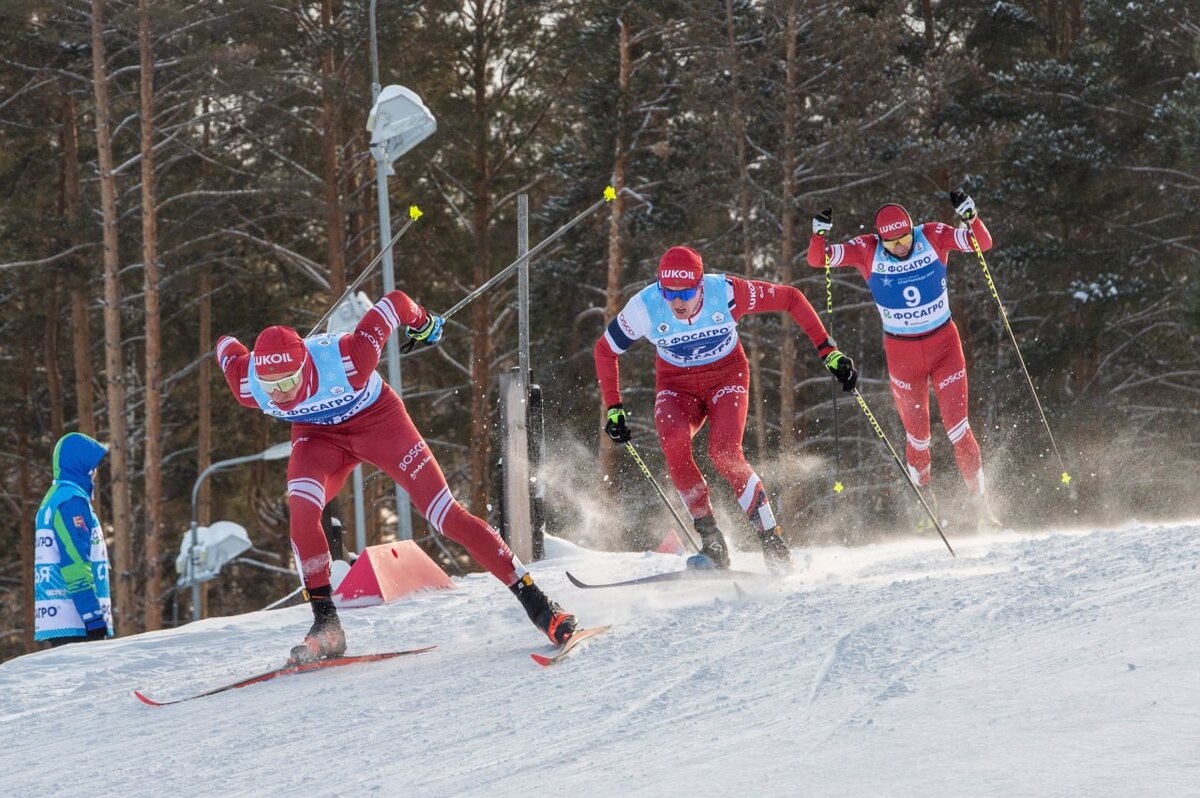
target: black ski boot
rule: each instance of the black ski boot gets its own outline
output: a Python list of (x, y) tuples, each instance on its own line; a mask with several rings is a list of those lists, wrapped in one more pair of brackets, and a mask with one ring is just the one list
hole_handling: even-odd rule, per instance
[(701, 546), (699, 553), (688, 558), (687, 564), (689, 568), (706, 568), (729, 569), (730, 561), (727, 544), (723, 535), (717, 526), (713, 515), (694, 520), (695, 527), (700, 536)]
[(309, 591), (310, 601), (315, 621), (301, 644), (292, 648), (288, 663), (294, 665), (306, 664), (324, 659), (341, 657), (347, 648), (345, 635), (332, 599), (332, 589), (329, 585)]
[(790, 550), (782, 537), (781, 529), (777, 526), (765, 531), (758, 531), (763, 550), (764, 560), (769, 571), (781, 575), (792, 571), (793, 563)]
[(552, 643), (563, 646), (578, 627), (576, 617), (548, 598), (527, 573), (509, 588), (521, 603), (530, 619), (538, 629), (545, 633)]

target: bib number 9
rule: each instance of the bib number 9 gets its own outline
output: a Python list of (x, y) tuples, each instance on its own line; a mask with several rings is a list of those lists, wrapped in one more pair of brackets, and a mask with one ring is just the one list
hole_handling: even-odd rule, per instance
[(903, 289), (902, 294), (908, 307), (915, 307), (920, 304), (921, 300), (920, 292), (918, 288), (914, 286), (909, 286)]

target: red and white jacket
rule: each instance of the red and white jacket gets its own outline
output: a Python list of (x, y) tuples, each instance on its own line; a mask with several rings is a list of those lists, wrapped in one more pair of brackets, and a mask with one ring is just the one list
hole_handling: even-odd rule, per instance
[[(822, 358), (835, 348), (815, 310), (799, 290), (790, 286), (723, 275), (706, 275), (702, 283), (701, 301), (690, 320), (671, 319), (657, 283), (653, 283), (634, 296), (610, 323), (594, 347), (595, 368), (605, 406), (620, 403), (618, 358), (639, 338), (648, 338), (657, 345), (656, 374), (660, 385), (674, 378), (685, 379), (745, 366), (746, 358), (736, 332), (736, 322), (746, 314), (787, 311), (804, 331)], [(689, 354), (698, 362), (683, 366)]]
[[(427, 312), (403, 292), (396, 290), (386, 295), (365, 314), (353, 332), (341, 335), (338, 344), (347, 379), (353, 389), (360, 390), (366, 385), (377, 365), (387, 339), (401, 325), (420, 328), (428, 317)], [(259, 407), (249, 388), (250, 351), (233, 336), (221, 336), (216, 343), (215, 353), (228, 385), (240, 404), (249, 407)], [(292, 402), (279, 406), (283, 410), (288, 410), (314, 395), (318, 387), (317, 370), (312, 358), (305, 361), (302, 387)]]

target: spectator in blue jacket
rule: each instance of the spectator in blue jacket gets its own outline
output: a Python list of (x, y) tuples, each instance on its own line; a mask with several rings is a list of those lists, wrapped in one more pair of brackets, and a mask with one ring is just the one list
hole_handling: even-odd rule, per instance
[(35, 547), (35, 595), (34, 618), (35, 640), (49, 641), (52, 646), (84, 640), (98, 640), (113, 635), (109, 579), (109, 562), (102, 529), (91, 505), (94, 472), (107, 453), (104, 445), (84, 434), (70, 432), (58, 441), (53, 454), (53, 482), (38, 511)]

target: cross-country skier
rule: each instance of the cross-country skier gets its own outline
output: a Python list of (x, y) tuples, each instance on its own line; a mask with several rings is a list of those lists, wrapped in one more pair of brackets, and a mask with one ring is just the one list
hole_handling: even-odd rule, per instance
[(613, 441), (624, 445), (631, 437), (619, 390), (618, 357), (644, 336), (657, 348), (655, 424), (673, 482), (691, 515), (702, 542), (701, 552), (712, 564), (699, 559), (693, 564), (729, 568), (729, 556), (726, 542), (714, 519), (707, 484), (693, 459), (692, 440), (707, 418), (709, 425), (709, 454), (717, 470), (729, 483), (761, 540), (765, 561), (772, 570), (787, 570), (792, 558), (777, 525), (762, 482), (743, 457), (742, 442), (748, 408), (749, 367), (735, 327), (745, 314), (785, 311), (802, 327), (829, 371), (850, 391), (858, 376), (851, 359), (838, 350), (807, 299), (795, 287), (704, 272), (701, 255), (691, 248), (679, 246), (668, 249), (660, 260), (657, 281), (636, 294), (606, 328), (594, 347), (596, 372), (607, 411), (606, 432)]
[[(874, 222), (876, 233), (860, 235), (841, 244), (826, 245), (826, 238), (832, 226), (832, 210), (827, 208), (813, 218), (807, 261), (814, 268), (841, 267), (855, 267), (867, 283), (882, 318), (885, 354), (895, 403), (906, 431), (906, 458), (911, 479), (924, 488), (931, 480), (929, 387), (932, 382), (945, 430), (954, 448), (956, 462), (973, 499), (978, 526), (996, 528), (1000, 526), (989, 508), (979, 446), (968, 422), (968, 381), (960, 336), (951, 316), (947, 287), (947, 261), (950, 252), (972, 252), (967, 230), (934, 221), (915, 227), (908, 212), (899, 204), (889, 203), (878, 208)], [(949, 193), (957, 214), (967, 224), (984, 252), (992, 246), (992, 239), (971, 198), (959, 189)]]
[(474, 559), (513, 591), (536, 626), (556, 644), (564, 644), (576, 628), (576, 618), (546, 597), (494, 529), (462, 507), (452, 495), (438, 463), (411, 420), (402, 401), (374, 370), (387, 338), (402, 324), (408, 337), (432, 346), (442, 338), (443, 319), (426, 311), (400, 290), (387, 294), (365, 314), (352, 334), (321, 334), (303, 339), (291, 327), (273, 326), (260, 332), (252, 353), (233, 337), (220, 337), (215, 354), (238, 403), (292, 423), (292, 448), (288, 468), (288, 497), (291, 541), (314, 615), (314, 623), (301, 644), (292, 649), (291, 659), (299, 663), (343, 654), (347, 644), (332, 598), (330, 579), (331, 554), (320, 522), (327, 500), (337, 495), (350, 471), (360, 462), (373, 463), (401, 485), (434, 529), (464, 546)]

